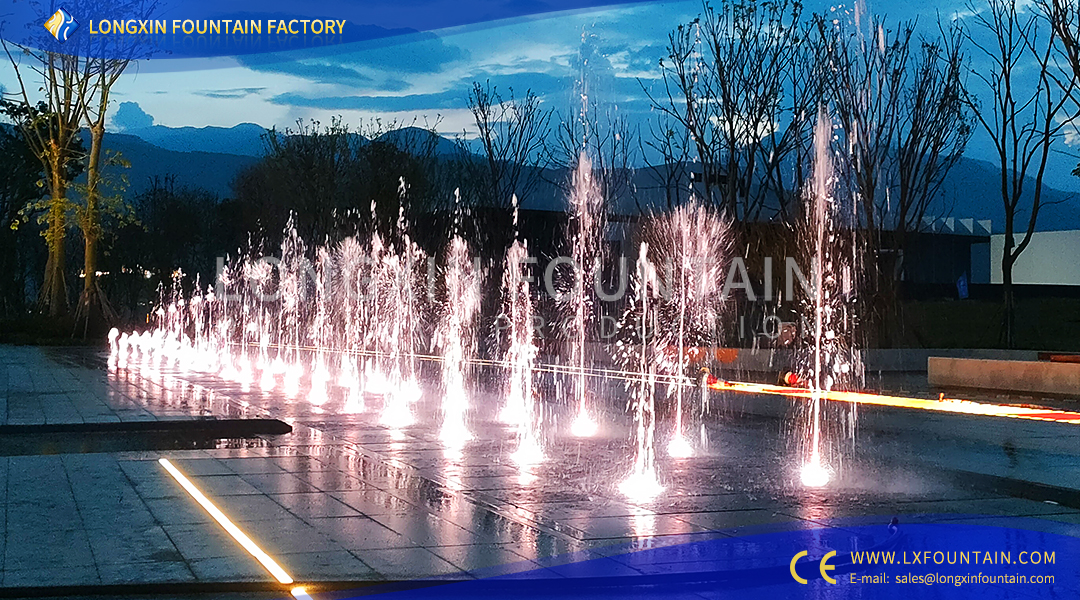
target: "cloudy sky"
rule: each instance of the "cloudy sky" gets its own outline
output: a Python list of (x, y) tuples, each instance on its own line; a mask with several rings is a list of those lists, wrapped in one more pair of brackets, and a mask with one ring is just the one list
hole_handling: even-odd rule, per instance
[[(466, 104), (471, 82), (489, 80), (501, 90), (535, 91), (545, 104), (569, 115), (580, 106), (578, 85), (584, 69), (598, 83), (590, 93), (610, 108), (644, 118), (650, 109), (640, 86), (654, 84), (659, 74), (657, 65), (671, 29), (694, 18), (701, 10), (700, 0), (673, 2), (649, 2), (584, 11), (566, 12), (442, 30), (316, 50), (226, 58), (145, 61), (133, 67), (114, 91), (116, 102), (131, 102), (113, 124), (120, 126), (150, 122), (171, 127), (216, 125), (226, 127), (246, 122), (285, 128), (299, 119), (315, 118), (324, 122), (339, 114), (350, 125), (374, 117), (403, 122), (437, 123), (441, 131), (450, 134), (471, 130), (471, 117)], [(945, 19), (965, 10), (965, 1), (869, 0), (865, 12), (887, 15), (889, 23), (918, 17), (921, 32), (936, 35), (938, 13)], [(851, 6), (806, 0), (806, 11), (832, 14), (839, 19), (851, 19)], [(1064, 166), (1076, 165), (1076, 158), (1061, 156), (1052, 183), (1060, 188), (1074, 183)], [(968, 152), (971, 157), (992, 159), (985, 136), (976, 136)]]

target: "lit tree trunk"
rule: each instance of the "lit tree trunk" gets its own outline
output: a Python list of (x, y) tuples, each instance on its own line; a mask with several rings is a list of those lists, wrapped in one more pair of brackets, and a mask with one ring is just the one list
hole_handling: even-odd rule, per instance
[(100, 180), (100, 156), (104, 130), (99, 127), (91, 127), (91, 150), (88, 158), (86, 203), (83, 217), (80, 224), (84, 239), (84, 277), (83, 298), (84, 302), (97, 286), (97, 247), (100, 225), (100, 217), (98, 209), (98, 187)]
[(66, 262), (65, 242), (66, 234), (66, 182), (64, 178), (64, 162), (54, 145), (49, 157), (50, 181), (50, 199), (47, 223), (46, 238), (48, 253), (44, 277), (38, 302), (39, 309), (52, 317), (66, 316), (68, 310), (68, 303), (65, 274)]
[(98, 245), (102, 231), (102, 204), (101, 200), (103, 140), (105, 131), (104, 123), (109, 101), (110, 90), (126, 66), (127, 60), (108, 61), (103, 59), (97, 63), (97, 84), (92, 88), (97, 90), (96, 113), (93, 104), (87, 103), (84, 113), (91, 140), (87, 161), (85, 203), (79, 210), (79, 225), (84, 239), (84, 284), (76, 315), (76, 329), (81, 323), (84, 336), (90, 331), (92, 321), (95, 325), (108, 324), (116, 320), (116, 316), (99, 284), (97, 274)]

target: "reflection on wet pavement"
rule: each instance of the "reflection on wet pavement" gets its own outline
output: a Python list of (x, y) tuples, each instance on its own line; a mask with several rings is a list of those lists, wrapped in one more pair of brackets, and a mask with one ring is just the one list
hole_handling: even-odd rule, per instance
[[(344, 581), (455, 578), (537, 569), (588, 556), (608, 556), (695, 539), (870, 521), (886, 524), (894, 513), (914, 522), (948, 519), (951, 513), (1049, 517), (1056, 532), (1080, 535), (1080, 512), (1063, 506), (1014, 498), (964, 484), (948, 473), (909, 461), (903, 445), (920, 442), (870, 435), (854, 444), (836, 482), (823, 489), (807, 490), (798, 485), (788, 429), (783, 419), (754, 418), (715, 401), (716, 411), (694, 426), (695, 457), (658, 459), (663, 494), (647, 502), (622, 497), (616, 486), (631, 469), (630, 422), (615, 391), (596, 403), (600, 432), (590, 439), (570, 436), (573, 411), (558, 403), (545, 404), (545, 461), (524, 469), (509, 458), (516, 446), (513, 430), (496, 420), (497, 397), (476, 392), (467, 422), (475, 438), (452, 452), (440, 442), (437, 394), (429, 392), (412, 407), (416, 423), (396, 430), (380, 424), (381, 397), (368, 396), (364, 412), (345, 412), (345, 389), (333, 387), (319, 406), (208, 376), (173, 373), (108, 372), (104, 353), (58, 349), (35, 357), (3, 355), (9, 366), (5, 389), (7, 422), (50, 422), (51, 405), (38, 400), (45, 394), (64, 398), (74, 419), (278, 418), (294, 425), (293, 434), (263, 437), (256, 443), (196, 450), (12, 458), (2, 462), (5, 479), (18, 473), (21, 498), (7, 498), (11, 510), (31, 520), (46, 488), (60, 483), (26, 479), (27, 467), (46, 460), (70, 476), (69, 501), (53, 501), (41, 509), (48, 519), (79, 506), (83, 521), (71, 532), (70, 548), (88, 548), (76, 561), (69, 577), (98, 583), (118, 580), (90, 548), (106, 543), (93, 533), (116, 524), (141, 523), (126, 547), (107, 549), (116, 562), (135, 566), (123, 577), (171, 581), (266, 581), (269, 576), (163, 473), (155, 460), (165, 455), (298, 581)], [(34, 568), (9, 545), (5, 570), (13, 582), (28, 581)], [(11, 375), (20, 363), (36, 373), (27, 383)], [(661, 444), (671, 432), (657, 431)]]

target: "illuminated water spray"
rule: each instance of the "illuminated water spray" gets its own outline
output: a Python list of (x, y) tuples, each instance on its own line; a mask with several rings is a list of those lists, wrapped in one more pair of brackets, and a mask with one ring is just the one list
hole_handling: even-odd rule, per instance
[(344, 413), (353, 414), (362, 412), (365, 408), (362, 372), (360, 355), (365, 349), (366, 315), (368, 307), (365, 296), (369, 265), (366, 260), (367, 253), (364, 247), (354, 238), (346, 238), (337, 248), (336, 255), (339, 266), (339, 280), (335, 290), (341, 295), (344, 341), (342, 345), (345, 351), (340, 354), (338, 380), (338, 385), (346, 390), (346, 400), (342, 409)]
[(601, 255), (600, 246), (604, 228), (604, 200), (589, 157), (582, 151), (572, 177), (572, 188), (570, 202), (573, 212), (574, 230), (572, 236), (574, 275), (573, 287), (570, 292), (571, 326), (571, 363), (574, 369), (573, 384), (574, 396), (577, 412), (571, 427), (572, 434), (581, 438), (596, 434), (597, 424), (588, 410), (587, 401), (588, 392), (586, 372), (588, 348), (587, 335), (589, 328), (595, 323), (593, 289), (600, 271)]
[(633, 468), (626, 480), (619, 484), (620, 492), (636, 501), (644, 501), (659, 495), (664, 489), (658, 479), (655, 463), (655, 396), (657, 365), (650, 339), (657, 330), (656, 316), (650, 304), (658, 289), (656, 269), (648, 259), (649, 249), (647, 243), (642, 243), (640, 247), (633, 289), (634, 299), (621, 324), (626, 336), (616, 342), (617, 354), (625, 370), (636, 373), (637, 379), (627, 379), (626, 387), (630, 395), (629, 404), (634, 416), (635, 451)]
[(470, 256), (467, 242), (456, 235), (450, 243), (445, 270), (445, 287), (446, 297), (440, 322), (435, 334), (435, 344), (441, 350), (443, 383), (443, 419), (439, 438), (450, 448), (459, 448), (472, 437), (466, 422), (466, 412), (469, 406), (466, 382), (466, 370), (475, 357), (476, 348), (475, 335), (475, 320), (480, 308), (480, 276), (477, 266)]
[[(728, 221), (693, 197), (688, 203), (654, 217), (646, 224), (645, 237), (667, 284), (655, 305), (659, 327), (651, 342), (655, 350), (655, 359), (668, 384), (668, 395), (674, 397), (676, 410), (674, 431), (666, 449), (671, 457), (684, 458), (693, 455), (693, 449), (686, 435), (686, 412), (683, 406), (693, 400), (688, 388), (697, 378), (691, 363), (691, 352), (700, 347), (711, 347), (718, 342), (718, 319), (725, 302), (723, 294), (730, 258), (732, 235)], [(708, 396), (699, 396), (703, 401)]]
[(508, 366), (508, 379), (506, 402), (500, 415), (503, 421), (516, 424), (517, 448), (511, 457), (520, 465), (526, 466), (540, 462), (544, 458), (540, 437), (540, 428), (542, 421), (542, 411), (533, 389), (534, 367), (537, 351), (534, 338), (533, 307), (529, 282), (527, 245), (521, 241), (515, 241), (507, 252), (502, 288), (503, 292), (503, 306), (502, 325), (506, 339), (505, 362)]
[(806, 448), (800, 473), (802, 484), (815, 488), (827, 484), (833, 471), (826, 458), (826, 397), (831, 390), (850, 387), (861, 368), (851, 338), (855, 316), (851, 305), (855, 299), (854, 266), (856, 242), (850, 234), (855, 229), (844, 219), (849, 218), (841, 206), (837, 191), (837, 176), (832, 157), (831, 143), (833, 128), (828, 112), (822, 106), (814, 131), (814, 158), (813, 173), (801, 236), (804, 252), (809, 255), (811, 267), (811, 292), (804, 302), (804, 315), (809, 314), (812, 320), (804, 325), (804, 333), (798, 368), (807, 373), (811, 395), (807, 415)]

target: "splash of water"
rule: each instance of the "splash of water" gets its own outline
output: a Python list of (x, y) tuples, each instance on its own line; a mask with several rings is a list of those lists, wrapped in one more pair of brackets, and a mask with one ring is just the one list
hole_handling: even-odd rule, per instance
[(690, 401), (687, 391), (693, 383), (691, 357), (701, 346), (710, 347), (716, 345), (719, 338), (718, 320), (726, 300), (723, 296), (733, 237), (729, 222), (693, 197), (689, 202), (650, 220), (645, 235), (655, 256), (655, 263), (663, 269), (667, 285), (660, 295), (655, 306), (660, 326), (652, 341), (661, 372), (669, 377), (668, 393), (675, 398), (676, 410), (674, 432), (667, 449), (670, 456), (681, 458), (693, 455), (693, 448), (686, 436), (684, 405)]
[(440, 432), (440, 438), (447, 446), (458, 448), (473, 437), (466, 423), (466, 413), (469, 404), (466, 383), (466, 370), (475, 357), (476, 350), (475, 335), (475, 320), (480, 308), (480, 297), (479, 293), (480, 277), (479, 270), (470, 257), (467, 243), (461, 237), (454, 237), (449, 248), (444, 277), (447, 301), (443, 304), (443, 313), (435, 337), (435, 345), (441, 349), (444, 392), (442, 405), (443, 411), (443, 422)]
[(528, 271), (528, 252), (526, 242), (516, 240), (507, 252), (502, 288), (503, 292), (503, 317), (505, 321), (506, 344), (505, 361), (509, 366), (508, 379), (508, 391), (501, 417), (504, 421), (515, 424), (517, 429), (517, 448), (511, 457), (520, 465), (528, 465), (540, 462), (543, 458), (543, 450), (539, 434), (542, 421), (542, 411), (534, 392), (534, 364), (537, 352), (534, 336), (533, 310)]

